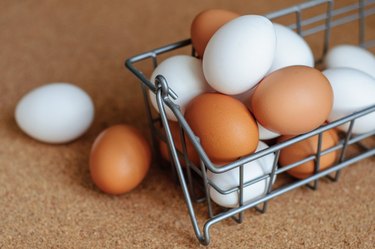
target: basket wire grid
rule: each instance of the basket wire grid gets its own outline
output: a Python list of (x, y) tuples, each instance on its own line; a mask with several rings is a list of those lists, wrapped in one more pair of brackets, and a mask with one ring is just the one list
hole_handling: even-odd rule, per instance
[[(362, 143), (365, 138), (375, 138), (375, 130), (364, 134), (352, 135), (352, 129), (356, 120), (361, 117), (375, 113), (375, 105), (372, 106), (320, 127), (310, 132), (298, 136), (281, 143), (279, 143), (223, 166), (218, 166), (211, 162), (194, 133), (189, 126), (179, 108), (173, 101), (178, 97), (173, 89), (169, 88), (167, 80), (161, 75), (157, 76), (154, 83), (150, 82), (140, 70), (133, 65), (142, 61), (152, 60), (154, 69), (157, 65), (159, 56), (166, 53), (191, 45), (191, 40), (187, 39), (158, 48), (132, 57), (126, 60), (125, 65), (140, 81), (145, 103), (146, 112), (152, 136), (152, 142), (155, 159), (161, 162), (159, 150), (159, 140), (167, 142), (171, 159), (171, 169), (174, 177), (180, 183), (195, 234), (201, 244), (206, 245), (210, 244), (210, 235), (209, 231), (211, 226), (227, 218), (232, 218), (240, 224), (243, 220), (244, 211), (253, 207), (263, 213), (267, 210), (269, 200), (304, 185), (314, 190), (318, 189), (318, 178), (326, 177), (333, 181), (338, 181), (342, 169), (356, 162), (375, 155), (375, 148)], [(313, 0), (265, 15), (271, 20), (290, 15), (295, 15), (295, 22), (288, 26), (295, 30), (303, 37), (309, 36), (323, 32), (323, 52), (315, 64), (320, 64), (330, 45), (332, 28), (352, 22), (358, 21), (358, 44), (365, 48), (375, 47), (375, 40), (366, 40), (365, 31), (365, 17), (375, 14), (375, 0), (360, 0), (356, 3), (335, 9), (333, 0)], [(306, 139), (318, 135), (317, 153), (294, 163), (281, 168), (276, 167), (281, 149)], [(314, 161), (314, 174), (302, 180), (296, 180), (274, 188), (272, 183), (276, 176), (308, 161)], [(273, 153), (275, 155), (271, 172), (247, 182), (244, 181), (244, 164)], [(207, 178), (207, 170), (219, 174), (235, 168), (239, 170), (239, 186), (228, 189), (221, 189)], [(210, 196), (209, 185), (221, 194), (238, 193), (239, 205), (234, 208), (215, 211)], [(339, 143), (328, 149), (322, 150), (322, 133), (349, 122), (349, 127), (347, 132), (343, 135)], [(244, 188), (263, 180), (268, 182), (265, 194), (253, 201), (243, 203)], [(166, 106), (170, 108), (178, 120), (180, 138), (182, 142), (182, 151), (178, 150), (175, 145), (165, 111)], [(193, 202), (206, 202), (208, 218), (205, 222), (202, 231), (199, 226)], [(334, 151), (338, 151), (338, 160), (334, 165), (324, 170), (319, 170), (321, 157)], [(188, 158), (185, 138), (186, 136), (192, 143), (200, 157), (200, 165), (194, 165)], [(324, 12), (304, 20), (301, 13), (317, 6), (323, 7)], [(148, 96), (149, 89), (155, 94), (160, 115), (153, 113)], [(353, 156), (347, 156), (347, 148), (352, 145), (356, 145), (362, 150)], [(196, 192), (197, 188), (204, 192), (203, 196), (198, 196)], [(180, 159), (184, 161), (186, 167), (182, 167)], [(160, 131), (159, 127), (164, 127), (164, 132)], [(308, 29), (302, 29), (307, 26), (314, 26)], [(191, 55), (195, 55), (194, 48)]]

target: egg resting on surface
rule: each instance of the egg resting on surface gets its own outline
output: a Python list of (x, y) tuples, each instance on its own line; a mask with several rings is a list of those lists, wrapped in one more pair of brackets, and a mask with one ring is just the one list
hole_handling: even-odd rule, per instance
[(191, 34), (192, 44), (195, 49), (197, 54), (199, 58), (202, 58), (207, 44), (215, 32), (222, 26), (229, 21), (239, 16), (239, 14), (227, 10), (219, 9), (209, 9), (201, 12), (195, 17), (191, 25)]
[[(323, 73), (329, 80), (335, 96), (332, 110), (328, 118), (329, 123), (334, 121), (371, 106), (375, 104), (375, 79), (366, 73), (352, 68), (331, 68), (323, 71)], [(355, 120), (352, 130), (353, 134), (361, 134), (375, 130), (375, 112), (371, 112)], [(345, 132), (348, 130), (350, 123), (348, 122), (338, 127), (341, 130)]]
[(287, 135), (296, 135), (308, 132), (318, 127), (324, 123), (332, 109), (333, 101), (333, 90), (327, 78), (319, 70), (306, 66), (290, 66), (275, 71), (266, 77), (259, 83), (252, 96), (251, 101), (251, 109), (258, 122), (267, 129), (276, 133)]
[(327, 53), (324, 59), (324, 62), (327, 68), (352, 68), (367, 73), (375, 79), (375, 55), (369, 51), (361, 47), (347, 44), (342, 44), (331, 48)]
[(77, 86), (69, 83), (51, 83), (33, 89), (21, 98), (16, 107), (15, 114), (15, 118), (18, 125), (24, 132), (33, 138), (42, 142), (58, 144), (59, 143), (67, 143), (76, 139), (87, 131), (91, 124), (94, 118), (94, 105), (90, 97), (87, 93)]
[[(244, 183), (265, 175), (271, 173), (275, 156), (274, 152), (256, 160), (245, 164), (244, 166)], [(234, 169), (218, 174), (212, 172), (208, 170), (207, 176), (211, 182), (224, 191), (234, 187), (239, 187), (240, 183), (240, 179), (239, 168), (234, 168)], [(216, 203), (224, 207), (235, 207), (239, 205), (239, 192), (237, 191), (227, 194), (222, 194), (216, 190), (211, 184), (209, 188), (211, 199)], [(270, 183), (270, 178), (266, 178), (244, 188), (244, 195), (243, 201), (245, 204), (250, 201), (265, 194)], [(256, 152), (269, 148), (266, 144), (260, 141), (259, 142), (256, 151)], [(228, 163), (217, 163), (217, 165), (223, 165)], [(272, 182), (274, 183), (276, 179), (276, 174)]]
[(128, 125), (115, 125), (101, 132), (95, 141), (91, 149), (90, 160), (90, 173), (92, 179), (98, 188), (107, 193), (112, 194), (122, 194), (130, 191), (140, 184), (140, 183), (146, 175), (150, 166), (151, 160), (151, 152), (149, 144), (137, 129)]
[[(286, 166), (290, 164), (294, 163), (307, 157), (313, 155), (317, 153), (318, 141), (318, 135), (311, 137), (284, 148), (280, 151), (279, 162), (280, 166)], [(314, 173), (315, 160), (311, 160), (287, 171), (287, 173), (297, 178), (302, 179), (306, 178), (310, 176)], [(332, 129), (331, 130), (325, 131), (322, 136), (322, 151), (337, 145), (339, 138), (336, 130)], [(331, 166), (336, 162), (338, 154), (338, 150), (336, 150), (324, 155), (320, 157), (320, 165), (319, 170), (321, 171)], [(279, 142), (286, 141), (294, 136), (284, 136), (279, 138)]]
[[(209, 171), (208, 170), (207, 175), (208, 179), (222, 190), (224, 191), (236, 187), (238, 188), (240, 184), (239, 169), (235, 168), (224, 173), (216, 174)], [(231, 193), (227, 194), (222, 194), (213, 187), (209, 185), (210, 196), (213, 201), (219, 205), (224, 207), (233, 208), (239, 206), (239, 191), (235, 191)], [(250, 201), (265, 194), (267, 189), (266, 186), (270, 183), (268, 178), (250, 185), (244, 188), (244, 194), (243, 201), (245, 204)], [(264, 175), (264, 173), (259, 162), (254, 161), (244, 165), (244, 182), (248, 182)]]
[(232, 97), (218, 93), (205, 93), (193, 99), (186, 108), (185, 118), (191, 128), (199, 139), (209, 158), (214, 161), (232, 161), (249, 154), (255, 151), (258, 143), (258, 130), (256, 122), (244, 104)]

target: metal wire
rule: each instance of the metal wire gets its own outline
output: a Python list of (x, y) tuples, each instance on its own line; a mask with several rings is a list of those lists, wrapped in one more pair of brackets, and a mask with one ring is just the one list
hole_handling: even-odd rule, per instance
[[(232, 218), (240, 223), (244, 220), (244, 211), (254, 207), (261, 212), (266, 212), (268, 205), (268, 201), (301, 186), (307, 186), (313, 189), (318, 189), (318, 180), (324, 176), (334, 181), (338, 180), (342, 169), (354, 163), (369, 157), (375, 156), (375, 147), (364, 146), (361, 141), (370, 137), (375, 138), (375, 130), (359, 135), (351, 135), (356, 119), (375, 113), (375, 105), (369, 107), (318, 128), (312, 131), (293, 138), (242, 158), (234, 162), (219, 166), (211, 162), (194, 133), (184, 118), (179, 108), (173, 101), (179, 97), (174, 91), (168, 87), (168, 83), (162, 75), (157, 76), (154, 84), (148, 80), (140, 70), (135, 67), (136, 62), (151, 60), (154, 67), (157, 66), (159, 55), (173, 51), (177, 49), (191, 45), (191, 39), (186, 39), (132, 57), (126, 60), (125, 65), (140, 81), (144, 98), (147, 117), (152, 135), (152, 143), (156, 160), (160, 160), (158, 139), (167, 142), (173, 167), (172, 171), (181, 186), (192, 225), (196, 236), (201, 244), (206, 245), (210, 243), (210, 230), (211, 226), (225, 219)], [(331, 40), (331, 30), (335, 27), (358, 20), (358, 44), (366, 48), (375, 46), (375, 40), (366, 40), (365, 29), (366, 17), (375, 14), (375, 0), (361, 0), (357, 3), (334, 9), (334, 0), (313, 0), (265, 15), (271, 20), (291, 14), (295, 14), (295, 23), (285, 25), (295, 30), (304, 37), (324, 32), (322, 56), (316, 60), (319, 64), (327, 51)], [(280, 151), (284, 148), (314, 136), (318, 136), (316, 153), (291, 164), (281, 168), (277, 167)], [(277, 175), (281, 174), (308, 161), (314, 161), (314, 173), (306, 178), (288, 183), (274, 189), (272, 184)], [(275, 155), (271, 172), (246, 182), (244, 176), (244, 165), (250, 162), (271, 154)], [(221, 209), (215, 214), (210, 196), (210, 187), (222, 194), (238, 193), (238, 207), (228, 209)], [(220, 174), (233, 169), (239, 170), (239, 185), (228, 189), (222, 189), (211, 181), (207, 175), (207, 171)], [(349, 128), (343, 139), (334, 146), (323, 150), (322, 147), (323, 133), (348, 122)], [(166, 107), (170, 108), (179, 122), (179, 135), (182, 145), (182, 151), (177, 150), (165, 112)], [(249, 202), (244, 202), (244, 189), (260, 181), (265, 181), (267, 185), (265, 194)], [(196, 215), (193, 203), (202, 201), (206, 204), (208, 217), (201, 230)], [(336, 164), (321, 171), (321, 157), (335, 151), (339, 151), (339, 157)], [(200, 158), (200, 165), (195, 165), (188, 158), (186, 139), (187, 137), (195, 148)], [(153, 117), (147, 92), (150, 90), (155, 93), (160, 116)], [(303, 12), (320, 5), (325, 6), (324, 12), (304, 20)], [(346, 153), (350, 145), (358, 145), (363, 151), (349, 158)], [(204, 199), (197, 197), (194, 190), (197, 185), (204, 191)], [(156, 125), (163, 125), (165, 132), (165, 136), (159, 132)], [(181, 166), (180, 158), (184, 159), (185, 169)], [(194, 177), (198, 178), (198, 184), (194, 183)], [(192, 47), (191, 54), (195, 56), (195, 51)]]

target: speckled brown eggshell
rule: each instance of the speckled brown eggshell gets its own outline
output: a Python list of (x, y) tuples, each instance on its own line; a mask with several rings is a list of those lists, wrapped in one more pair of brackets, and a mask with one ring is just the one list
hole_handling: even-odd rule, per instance
[(90, 171), (91, 177), (96, 186), (104, 192), (111, 194), (122, 194), (130, 191), (140, 184), (147, 173), (151, 162), (151, 152), (149, 144), (139, 131), (134, 127), (127, 125), (115, 125), (103, 131), (96, 139), (92, 147), (90, 157)]
[(275, 71), (263, 79), (256, 88), (251, 99), (251, 108), (258, 122), (266, 128), (274, 132), (285, 135), (296, 135), (308, 132), (320, 126), (327, 118), (331, 111), (333, 103), (333, 90), (327, 78), (319, 70), (305, 66), (290, 66)]
[[(313, 155), (317, 153), (318, 139), (318, 135), (317, 135), (284, 148), (280, 151), (279, 163), (281, 167), (294, 163), (307, 157)], [(287, 171), (287, 173), (298, 179), (302, 179), (306, 178), (310, 176), (314, 173), (315, 160), (311, 160)], [(323, 132), (322, 141), (322, 150), (324, 150), (334, 146), (338, 143), (339, 139), (337, 132), (333, 129)], [(320, 170), (323, 170), (333, 165), (336, 161), (338, 155), (338, 151), (336, 150), (320, 157)], [(286, 141), (294, 136), (283, 136), (279, 138), (278, 142)]]
[(191, 25), (191, 37), (193, 46), (197, 53), (198, 57), (202, 58), (206, 47), (208, 42), (216, 31), (222, 26), (226, 23), (235, 18), (240, 16), (238, 14), (227, 10), (217, 9), (208, 9), (210, 10), (205, 10), (199, 13), (194, 19)]
[(213, 161), (219, 161), (223, 162), (236, 160), (240, 157), (247, 155), (255, 151), (258, 143), (258, 130), (256, 122), (244, 104), (232, 97), (218, 93), (205, 93), (193, 99), (188, 105), (185, 113), (185, 117), (188, 123), (194, 132), (199, 138), (201, 143), (209, 158)]

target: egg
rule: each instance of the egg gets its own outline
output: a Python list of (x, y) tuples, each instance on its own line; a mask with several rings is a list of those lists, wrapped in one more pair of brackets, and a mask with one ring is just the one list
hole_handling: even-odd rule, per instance
[(198, 57), (202, 58), (206, 47), (208, 42), (216, 31), (222, 26), (229, 21), (239, 16), (239, 14), (227, 10), (219, 9), (209, 9), (201, 12), (195, 17), (191, 25), (191, 36), (192, 44), (198, 56)]
[(257, 121), (259, 133), (259, 139), (262, 140), (266, 140), (273, 139), (280, 136), (281, 135), (277, 133), (269, 130), (265, 128), (258, 122)]
[[(273, 153), (266, 156), (245, 164), (244, 166), (244, 183), (248, 182), (271, 172), (275, 156)], [(235, 187), (239, 188), (240, 183), (239, 168), (235, 168), (226, 172), (217, 174), (207, 170), (207, 178), (220, 189), (225, 191)], [(231, 208), (235, 207), (239, 205), (239, 190), (233, 192), (228, 194), (222, 194), (209, 184), (210, 198), (216, 203), (221, 206)], [(259, 181), (244, 188), (243, 201), (245, 204), (265, 194), (270, 183), (269, 178)], [(259, 151), (267, 148), (269, 146), (260, 141), (256, 151)], [(276, 177), (275, 177), (273, 182), (275, 181)]]
[(320, 126), (327, 118), (331, 111), (333, 103), (333, 93), (331, 85), (325, 76), (319, 71), (313, 68), (305, 66), (290, 66), (275, 71), (263, 79), (256, 88), (251, 99), (251, 108), (258, 122), (267, 129), (273, 132), (286, 135), (295, 135), (308, 132)]
[(248, 106), (247, 107), (251, 112), (250, 108), (251, 108), (249, 99), (251, 99), (251, 97), (253, 94), (256, 87), (255, 87), (251, 88), (251, 89), (239, 94), (235, 95), (230, 95), (233, 97), (239, 100), (244, 104), (246, 105), (244, 106)]
[(281, 68), (294, 65), (303, 65), (311, 67), (314, 67), (314, 57), (311, 49), (305, 40), (299, 35), (291, 29), (282, 25), (277, 23), (273, 23), (277, 39), (276, 40), (276, 48), (272, 65), (268, 72), (268, 74)]
[[(154, 82), (157, 75), (163, 75), (167, 81), (168, 85), (178, 96), (174, 103), (180, 106), (181, 112), (184, 113), (186, 105), (195, 97), (202, 93), (210, 90), (211, 89), (205, 80), (202, 69), (202, 62), (198, 59), (194, 57), (186, 55), (177, 55), (168, 58), (160, 63), (153, 72), (151, 76), (151, 82)], [(155, 110), (159, 111), (156, 100), (155, 94), (151, 91), (149, 91), (149, 96), (152, 104)], [(177, 119), (171, 110), (167, 106), (166, 113), (168, 120), (177, 121)]]
[[(257, 87), (254, 87), (249, 90), (243, 93), (236, 95), (231, 95), (235, 98), (241, 101), (250, 111), (251, 113), (251, 104), (250, 106), (251, 101), (250, 101), (253, 94), (256, 88)], [(265, 128), (258, 122), (257, 123), (259, 134), (259, 139), (262, 140), (267, 140), (275, 138), (279, 136), (280, 136), (280, 134), (273, 132)]]
[(123, 125), (114, 125), (101, 132), (92, 145), (90, 156), (90, 171), (91, 177), (96, 186), (104, 192), (117, 195), (129, 192), (139, 185), (146, 175), (149, 169), (151, 161), (151, 150), (148, 143), (139, 130), (131, 126), (122, 124)]
[(324, 59), (324, 62), (327, 68), (341, 68), (343, 67), (348, 68), (352, 68), (366, 73), (375, 78), (375, 56), (369, 51), (361, 47), (347, 44), (341, 44), (343, 45), (338, 45), (331, 48), (326, 55)]
[(69, 83), (51, 83), (36, 88), (29, 92), (21, 98), (16, 107), (15, 112), (15, 119), (18, 125), (26, 134), (35, 139), (43, 142), (55, 144), (62, 143), (67, 143), (76, 139), (85, 133), (90, 126), (94, 118), (94, 105), (89, 95), (79, 87)]
[(218, 93), (205, 93), (194, 98), (189, 104), (186, 109), (185, 118), (191, 128), (199, 139), (209, 158), (214, 161), (232, 161), (249, 154), (255, 151), (258, 143), (258, 130), (256, 122), (244, 104), (232, 97)]
[[(348, 68), (333, 68), (322, 71), (323, 73), (329, 80), (333, 90), (335, 98), (334, 97), (333, 107), (328, 119), (331, 122), (346, 116), (370, 106), (375, 105), (375, 78), (373, 78), (369, 75), (359, 70)], [(353, 133), (358, 134), (366, 133), (375, 129), (375, 111), (360, 118), (356, 119), (352, 130)], [(339, 130), (347, 131), (349, 127), (349, 123), (339, 126)]]
[[(264, 173), (265, 174), (270, 174), (272, 171), (273, 164), (275, 159), (275, 154), (273, 153), (271, 153), (264, 156), (263, 156), (256, 160), (257, 161), (259, 162), (261, 166)], [(267, 149), (269, 146), (265, 143), (261, 141), (259, 141), (256, 151), (257, 152)], [(273, 183), (276, 179), (276, 175), (274, 176)]]
[[(183, 152), (182, 140), (181, 141), (179, 124), (176, 122), (170, 121), (169, 123), (169, 127), (173, 138), (174, 144), (177, 150), (181, 152)], [(200, 165), (200, 160), (199, 156), (192, 143), (186, 135), (185, 134), (186, 151), (189, 159), (194, 165), (199, 167)], [(170, 155), (168, 146), (164, 141), (160, 140), (159, 145), (161, 154), (164, 159), (170, 161)], [(182, 157), (180, 161), (182, 165), (185, 165), (185, 161), (183, 157)]]
[[(279, 162), (280, 166), (286, 166), (301, 160), (309, 156), (313, 155), (317, 153), (318, 139), (318, 135), (317, 135), (301, 141), (284, 148), (280, 151)], [(312, 176), (314, 172), (315, 160), (311, 160), (287, 171), (287, 173), (297, 178), (302, 179)], [(334, 129), (332, 129), (327, 131), (322, 134), (322, 151), (332, 147), (337, 144), (339, 139), (337, 133)], [(324, 155), (320, 157), (320, 165), (319, 169), (321, 171), (331, 166), (336, 162), (338, 154), (338, 150), (336, 150)], [(279, 139), (279, 142), (281, 142), (292, 138), (292, 136), (284, 136)]]
[(232, 95), (240, 94), (250, 89), (254, 86), (261, 80), (271, 67), (274, 55), (276, 43), (275, 31), (272, 22), (265, 17), (256, 15), (245, 15), (236, 18), (228, 22), (218, 29), (209, 41), (205, 50), (203, 58), (203, 70), (205, 78), (212, 88), (221, 93)]
[[(239, 187), (240, 184), (239, 169), (235, 168), (224, 173), (218, 174), (213, 173), (208, 171), (207, 175), (210, 181), (214, 184), (218, 186), (218, 188), (225, 191), (235, 187)], [(217, 204), (224, 207), (231, 208), (239, 206), (239, 190), (233, 192), (228, 194), (222, 194), (215, 189), (211, 186), (209, 186), (209, 190), (211, 199)], [(261, 196), (266, 193), (266, 187), (269, 180), (264, 179), (244, 188), (243, 200), (244, 204), (256, 198)], [(250, 181), (262, 176), (264, 174), (260, 165), (259, 162), (252, 162), (244, 165), (244, 182)]]

